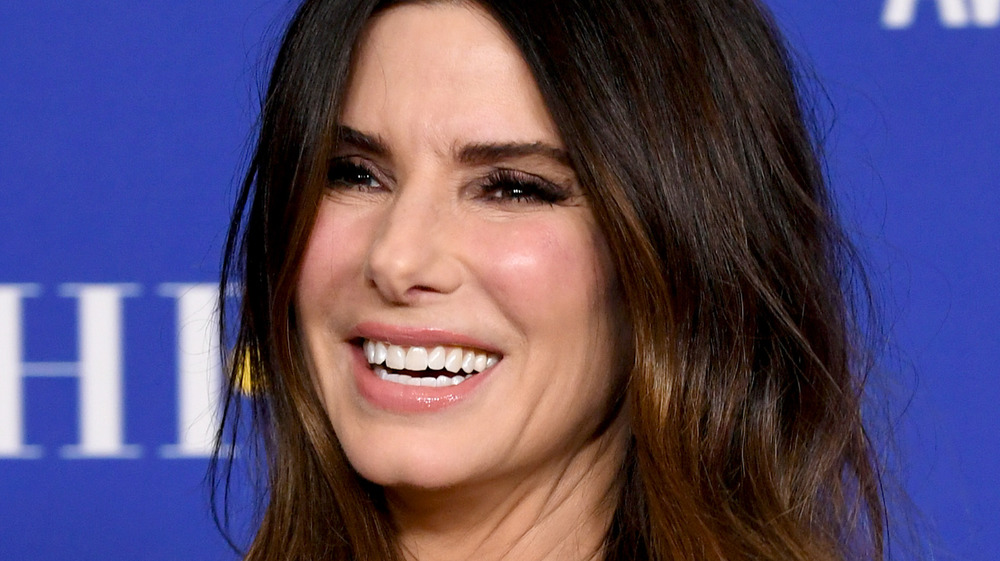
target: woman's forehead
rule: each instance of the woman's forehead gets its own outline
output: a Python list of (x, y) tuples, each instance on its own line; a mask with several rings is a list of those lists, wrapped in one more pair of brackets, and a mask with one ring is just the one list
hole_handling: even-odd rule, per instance
[(377, 134), (392, 144), (435, 146), (438, 151), (446, 151), (458, 144), (512, 142), (531, 143), (540, 142), (561, 147), (561, 140), (531, 72), (518, 49), (500, 25), (488, 14), (473, 4), (409, 4), (388, 9), (374, 18), (359, 43), (341, 113), (340, 122), (355, 129)]

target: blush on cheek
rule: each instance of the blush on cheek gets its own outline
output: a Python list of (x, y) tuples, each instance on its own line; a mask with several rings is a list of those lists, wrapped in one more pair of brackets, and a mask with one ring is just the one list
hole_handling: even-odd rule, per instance
[(364, 248), (368, 247), (365, 235), (372, 227), (366, 227), (362, 218), (347, 212), (335, 212), (337, 209), (331, 201), (323, 200), (311, 231), (301, 265), (298, 286), (300, 300), (309, 300), (311, 295), (321, 298), (328, 298), (328, 286), (335, 285), (342, 286), (344, 279), (357, 273), (357, 269), (363, 266)]
[(480, 256), (480, 264), (488, 268), (480, 278), (490, 283), (492, 292), (504, 295), (503, 301), (526, 310), (550, 309), (560, 303), (589, 303), (601, 290), (599, 285), (603, 284), (600, 274), (593, 234), (556, 221), (540, 221), (512, 229), (508, 227), (495, 235), (477, 236), (473, 246)]

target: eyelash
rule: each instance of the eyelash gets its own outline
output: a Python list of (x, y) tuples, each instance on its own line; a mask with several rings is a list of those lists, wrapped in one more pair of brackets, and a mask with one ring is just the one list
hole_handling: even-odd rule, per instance
[[(360, 188), (365, 191), (371, 191), (380, 187), (381, 182), (373, 171), (368, 167), (364, 165), (345, 158), (339, 158), (330, 161), (327, 173), (327, 179), (332, 187), (341, 187)], [(366, 179), (361, 180), (362, 176)]]
[(489, 200), (508, 201), (518, 203), (555, 204), (565, 201), (569, 196), (565, 189), (547, 181), (525, 173), (507, 169), (497, 169), (490, 173), (480, 188), (483, 197)]
[[(566, 189), (544, 179), (519, 171), (504, 168), (492, 170), (478, 187), (480, 198), (499, 203), (508, 202), (520, 204), (544, 204), (553, 205), (567, 200), (570, 196)], [(331, 187), (357, 188), (363, 191), (373, 191), (382, 188), (381, 181), (378, 176), (368, 165), (345, 158), (338, 158), (330, 161), (327, 177)]]

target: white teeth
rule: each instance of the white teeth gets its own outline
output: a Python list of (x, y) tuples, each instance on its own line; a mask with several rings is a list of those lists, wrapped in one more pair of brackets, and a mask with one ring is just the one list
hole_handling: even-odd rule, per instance
[(433, 370), (440, 370), (444, 369), (446, 356), (446, 352), (443, 346), (437, 346), (429, 353), (427, 361), (427, 368)]
[(447, 387), (457, 385), (467, 380), (470, 376), (450, 376), (441, 375), (437, 377), (421, 377), (389, 373), (384, 367), (378, 366), (374, 369), (377, 376), (383, 380), (394, 383), (413, 386), (430, 387)]
[(450, 372), (457, 373), (461, 368), (463, 356), (463, 351), (457, 348), (453, 348), (447, 354), (445, 365), (445, 369)]
[(388, 368), (397, 370), (405, 368), (406, 352), (402, 347), (394, 345), (389, 345), (387, 357), (385, 363)]
[(406, 354), (405, 363), (405, 369), (413, 371), (422, 371), (427, 369), (428, 363), (428, 353), (426, 349), (422, 347), (411, 347)]
[[(481, 372), (497, 364), (501, 358), (497, 355), (456, 347), (435, 346), (431, 348), (419, 346), (406, 347), (372, 340), (363, 340), (362, 349), (366, 360), (373, 366), (380, 366), (387, 370), (403, 370), (418, 373), (428, 371), (447, 371), (464, 380), (463, 374), (472, 374)], [(413, 382), (416, 386), (422, 383), (418, 380)], [(424, 378), (422, 375), (414, 378)]]

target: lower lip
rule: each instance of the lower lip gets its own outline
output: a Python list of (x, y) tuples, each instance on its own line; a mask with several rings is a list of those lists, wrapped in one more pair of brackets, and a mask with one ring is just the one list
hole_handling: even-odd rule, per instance
[(458, 385), (442, 387), (434, 387), (414, 386), (392, 382), (379, 378), (368, 363), (361, 348), (354, 346), (354, 371), (355, 379), (360, 395), (376, 408), (397, 413), (418, 413), (438, 411), (460, 403), (468, 398), (491, 372), (492, 368), (478, 374), (473, 375)]

